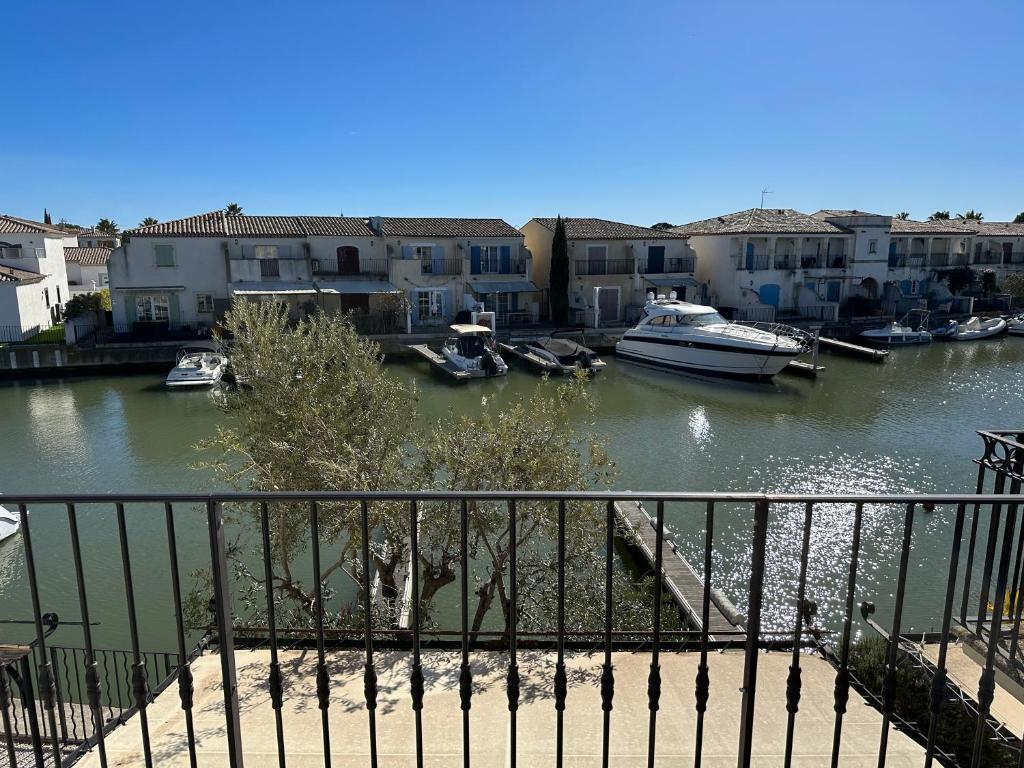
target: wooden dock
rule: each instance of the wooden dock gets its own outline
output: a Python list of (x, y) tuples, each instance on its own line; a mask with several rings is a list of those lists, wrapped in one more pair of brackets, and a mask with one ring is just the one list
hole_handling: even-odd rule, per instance
[(443, 373), (451, 377), (454, 381), (463, 382), (473, 378), (469, 372), (460, 369), (440, 355), (432, 350), (425, 344), (418, 344), (414, 345), (407, 345), (407, 349), (416, 353), (431, 363), (433, 369)]
[(819, 373), (825, 371), (825, 367), (808, 362), (795, 360), (791, 360), (783, 370), (783, 372), (799, 375), (812, 378), (816, 378)]
[(821, 336), (818, 339), (819, 345), (823, 346), (831, 351), (838, 353), (856, 357), (866, 358), (873, 362), (880, 363), (884, 362), (889, 354), (888, 350), (877, 349), (851, 343), (827, 337)]
[[(663, 537), (662, 552), (663, 585), (682, 612), (688, 625), (696, 629), (703, 629), (702, 607), (704, 599), (704, 581), (669, 537)], [(637, 502), (615, 502), (615, 510), (618, 521), (634, 535), (631, 543), (643, 556), (653, 569), (655, 559), (656, 538), (655, 523), (650, 514)], [(743, 618), (738, 611), (723, 594), (712, 589), (709, 610), (708, 632), (710, 638), (714, 639), (714, 634), (743, 630)]]

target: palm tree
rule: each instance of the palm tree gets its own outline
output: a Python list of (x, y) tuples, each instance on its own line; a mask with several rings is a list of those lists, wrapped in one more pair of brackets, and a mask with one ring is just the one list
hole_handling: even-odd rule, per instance
[(236, 203), (229, 203), (225, 209), (225, 213), (232, 215), (238, 215), (242, 214), (242, 207)]
[(1024, 223), (1024, 212), (1020, 212), (1013, 220), (1013, 223)]
[(968, 220), (983, 221), (983, 214), (972, 209), (971, 209), (961, 214), (957, 214), (958, 219)]
[(946, 211), (937, 211), (928, 217), (929, 221), (945, 220), (949, 220), (951, 218), (950, 213), (947, 209)]
[(159, 223), (157, 219), (153, 217), (147, 216), (140, 222), (139, 226), (147, 226), (154, 225)]
[(101, 218), (95, 227), (98, 232), (113, 236), (118, 234), (119, 228), (115, 222), (107, 218)]
[(908, 212), (902, 211), (897, 214), (895, 218), (901, 220), (908, 220), (910, 216)]

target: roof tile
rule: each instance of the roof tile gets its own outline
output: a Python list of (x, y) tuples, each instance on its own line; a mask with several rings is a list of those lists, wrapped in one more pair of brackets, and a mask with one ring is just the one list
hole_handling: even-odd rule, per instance
[[(596, 218), (586, 218), (566, 217), (562, 219), (565, 224), (567, 240), (638, 240), (679, 239), (687, 236), (672, 230), (663, 230)], [(535, 221), (553, 232), (556, 225), (557, 218), (534, 218)]]
[(383, 235), (391, 237), (421, 237), (466, 238), (497, 237), (518, 238), (523, 236), (521, 231), (499, 218), (453, 218), (381, 217), (381, 224)]
[(848, 234), (849, 230), (827, 221), (792, 209), (756, 208), (674, 227), (672, 231), (690, 235), (752, 234)]
[(83, 266), (105, 266), (109, 261), (113, 249), (106, 247), (64, 247), (64, 253), (65, 261), (69, 263), (77, 263)]

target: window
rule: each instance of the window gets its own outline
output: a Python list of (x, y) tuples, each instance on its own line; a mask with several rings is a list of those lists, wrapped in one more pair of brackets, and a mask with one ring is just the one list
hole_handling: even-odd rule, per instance
[(279, 266), (279, 261), (275, 258), (263, 258), (259, 260), (261, 277), (278, 277), (280, 273)]
[(877, 239), (870, 239), (869, 242), (869, 254), (873, 254), (877, 253), (877, 247), (878, 243)]
[(36, 259), (44, 259), (46, 255), (44, 247), (36, 247), (34, 250)]
[(417, 295), (418, 316), (421, 321), (427, 321), (433, 319), (437, 319), (442, 317), (442, 308), (443, 300), (441, 291), (420, 291)]
[(278, 259), (278, 246), (274, 245), (256, 245), (254, 248), (254, 257), (257, 259)]
[(500, 270), (499, 249), (497, 246), (482, 246), (480, 249), (480, 271), (483, 273), (496, 273)]
[(50, 303), (49, 290), (44, 288), (43, 294), (44, 300), (47, 308), (50, 308), (51, 304)]
[(107, 272), (100, 272), (100, 284), (104, 286), (109, 285), (109, 277)]
[(198, 313), (212, 313), (214, 310), (212, 294), (196, 294), (197, 310)]
[(414, 256), (419, 259), (426, 260), (431, 260), (433, 257), (433, 246), (427, 245), (421, 245), (419, 246), (414, 246)]
[(604, 262), (607, 257), (607, 247), (603, 245), (592, 245), (587, 247), (587, 251), (588, 261), (593, 262)]
[(140, 322), (165, 322), (169, 320), (169, 297), (166, 295), (138, 295), (136, 298), (136, 320)]
[(154, 244), (155, 258), (155, 266), (160, 267), (175, 267), (174, 246), (170, 244)]
[(688, 325), (699, 326), (722, 325), (728, 323), (718, 312), (713, 312), (696, 315), (688, 315), (680, 317), (680, 323)]
[(57, 303), (60, 304), (61, 302), (60, 286), (56, 286), (56, 293)]

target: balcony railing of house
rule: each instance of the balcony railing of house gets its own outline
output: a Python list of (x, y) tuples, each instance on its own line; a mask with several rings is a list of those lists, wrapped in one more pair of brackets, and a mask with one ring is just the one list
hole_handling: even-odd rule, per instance
[(776, 308), (770, 305), (742, 306), (735, 311), (733, 319), (737, 321), (746, 322), (774, 322), (776, 315)]
[[(647, 693), (643, 749), (651, 762), (662, 742), (702, 755), (705, 732), (717, 753), (732, 740), (740, 767), (781, 734), (768, 733), (761, 719), (784, 695), (786, 714), (775, 720), (786, 733), (786, 764), (810, 746), (831, 754), (833, 765), (850, 752), (842, 733), (850, 696), (861, 697), (881, 711), (879, 740), (854, 754), (883, 766), (895, 740), (912, 738), (929, 757), (942, 757), (937, 728), (941, 712), (957, 706), (975, 714), (973, 766), (981, 765), (982, 748), (998, 738), (1015, 760), (1020, 746), (989, 722), (990, 694), (973, 704), (949, 688), (945, 665), (954, 620), (987, 645), (980, 686), (991, 692), (997, 662), (1020, 665), (1020, 610), (1013, 553), (1020, 551), (1024, 434), (984, 431), (976, 493), (921, 495), (575, 492), (339, 492), (77, 495), (7, 495), (3, 503), (17, 512), (35, 628), (32, 678), (41, 681), (33, 745), (60, 760), (63, 706), (71, 700), (94, 726), (82, 746), (99, 750), (101, 766), (119, 734), (106, 728), (111, 687), (99, 673), (101, 653), (92, 642), (91, 624), (111, 603), (82, 567), (78, 519), (110, 507), (116, 516), (124, 600), (132, 646), (130, 661), (132, 720), (129, 744), (145, 758), (205, 763), (208, 745), (191, 734), (219, 730), (224, 736), (215, 747), (231, 766), (243, 766), (247, 747), (265, 750), (267, 718), (257, 708), (273, 709), (278, 760), (289, 763), (287, 744), (299, 738), (308, 752), (313, 723), (297, 724), (312, 699), (319, 706), (325, 760), (356, 743), (368, 746), (370, 765), (404, 745), (413, 744), (418, 765), (431, 756), (424, 744), (425, 720), (461, 714), (463, 765), (487, 760), (490, 743), (472, 747), (471, 729), (506, 733), (513, 762), (526, 741), (536, 757), (532, 720), (516, 721), (521, 705), (550, 706), (555, 733), (549, 747), (557, 763), (569, 756), (564, 716), (567, 698), (584, 703), (581, 687), (599, 692), (601, 702), (591, 709), (603, 759), (624, 746), (610, 738), (615, 718), (636, 718), (636, 691)], [(431, 554), (432, 525), (451, 526), (458, 541), (453, 579), (460, 585), (456, 626), (442, 627), (422, 617), (420, 567), (411, 568), (405, 626), (382, 623), (372, 607), (370, 546), (384, 510), (389, 519), (405, 519), (409, 562)], [(195, 519), (196, 505), (203, 509), (209, 544), (211, 638), (223, 708), (195, 702), (175, 523)], [(82, 622), (82, 686), (59, 687), (60, 656), (55, 661), (40, 608), (50, 597), (40, 585), (40, 571), (65, 564), (52, 541), (64, 536), (76, 563), (70, 574)], [(913, 540), (944, 536), (950, 556), (940, 567), (945, 587), (932, 621), (938, 661), (932, 668), (916, 663), (915, 649), (902, 636)], [(277, 625), (271, 534), (284, 515), (304, 522), (291, 530), (307, 539), (314, 571), (310, 622), (301, 626)], [(471, 530), (485, 518), (510, 545), (499, 577), (508, 602), (505, 629), (471, 629)], [(139, 611), (132, 590), (142, 568), (152, 577), (154, 545), (165, 548), (178, 651), (153, 671), (139, 647), (140, 625), (151, 613)], [(319, 580), (322, 521), (327, 514), (353, 520), (353, 571), (359, 589), (349, 624), (329, 625), (338, 616)], [(648, 619), (626, 627), (616, 626), (616, 539), (628, 546), (646, 542), (653, 567)], [(235, 611), (229, 523), (242, 508), (255, 511), (249, 602), (265, 601), (265, 617), (254, 627)], [(666, 557), (676, 558), (664, 523), (670, 515), (703, 530), (694, 548), (703, 564), (689, 609), (674, 601)], [(551, 615), (538, 626), (536, 573), (520, 573), (517, 546), (522, 526), (539, 518), (550, 562)], [(811, 527), (825, 519), (844, 520), (852, 539), (833, 551), (843, 576), (841, 586), (809, 578)], [(834, 669), (826, 694), (835, 699), (829, 739), (819, 720), (799, 716), (802, 686), (801, 668), (820, 662), (800, 650), (813, 647)], [(869, 689), (851, 665), (850, 650), (858, 595), (867, 632), (878, 632), (886, 647), (880, 690)], [(896, 709), (896, 678), (909, 666), (921, 668), (932, 677), (930, 714), (912, 725)], [(885, 564), (895, 577), (863, 581), (861, 531), (882, 519), (896, 531), (897, 544)], [(748, 527), (750, 546), (742, 577), (719, 571), (716, 530)], [(797, 525), (792, 586), (766, 589), (769, 543), (792, 539), (791, 524)], [(663, 697), (662, 669), (688, 650), (697, 670), (689, 704), (671, 675), (672, 697)], [(712, 632), (708, 617), (722, 605), (714, 584), (732, 584), (744, 614)], [(741, 651), (742, 684), (732, 700), (718, 665), (727, 647)], [(146, 555), (133, 551), (130, 531), (150, 530), (155, 508), (166, 523), (166, 538), (147, 540)], [(524, 698), (519, 665), (528, 650), (553, 662), (530, 673), (530, 695)], [(8, 677), (3, 675), (4, 744), (16, 766)], [(595, 582), (601, 595), (580, 619), (575, 588)], [(592, 554), (578, 551), (583, 516), (598, 530)], [(789, 674), (771, 673), (764, 649), (786, 653)], [(678, 733), (678, 707), (695, 707), (694, 732)], [(872, 591), (893, 599), (882, 624), (876, 622)], [(680, 610), (682, 629), (666, 629), (663, 615)], [(452, 704), (433, 694), (453, 684), (460, 698)], [(239, 647), (247, 647), (245, 675), (237, 674)], [(405, 720), (395, 713), (403, 697), (414, 713)], [(382, 691), (376, 672), (386, 663), (390, 682)], [(182, 717), (188, 738), (163, 721)], [(160, 692), (160, 680), (172, 672), (178, 685)], [(46, 546), (35, 547), (32, 533), (47, 530)], [(833, 616), (817, 617), (816, 604), (834, 606)], [(148, 714), (156, 708), (161, 727), (151, 731)], [(347, 735), (344, 744), (330, 741), (337, 728)], [(646, 672), (627, 661), (643, 655)], [(347, 693), (360, 689), (364, 700), (357, 704)], [(704, 719), (709, 695), (716, 715)], [(529, 604), (531, 628), (520, 625)]]
[(420, 261), (421, 267), (421, 274), (444, 275), (457, 275), (462, 274), (463, 268), (463, 259), (424, 259)]
[(382, 335), (404, 333), (406, 329), (406, 320), (404, 312), (387, 312), (351, 313), (349, 316), (357, 332), (362, 335)]
[(279, 277), (280, 275), (280, 267), (278, 259), (259, 259), (260, 269), (260, 274), (262, 278)]
[(23, 249), (19, 247), (0, 247), (0, 259), (19, 259), (24, 257)]
[(381, 276), (386, 277), (388, 273), (388, 261), (384, 259), (360, 259), (358, 263), (353, 260), (352, 262), (340, 263), (336, 257), (312, 259), (311, 264), (313, 274), (320, 275), (357, 276), (361, 275), (370, 276)]
[(794, 255), (777, 255), (774, 258), (774, 268), (778, 270), (795, 270), (797, 267), (797, 257)]
[(640, 274), (663, 274), (690, 273), (694, 272), (695, 266), (695, 257), (689, 256), (687, 257), (673, 257), (664, 259), (661, 270), (656, 272), (652, 270), (651, 265), (647, 259), (638, 261), (638, 270)]
[(974, 263), (980, 265), (997, 265), (1003, 263), (1004, 257), (1002, 253), (984, 253), (974, 257)]
[(801, 256), (801, 269), (847, 269), (847, 257), (843, 254), (838, 255), (828, 255), (806, 256)]
[(747, 270), (751, 271), (758, 270), (765, 270), (769, 269), (770, 261), (768, 254), (753, 254), (751, 255), (742, 255), (739, 257), (738, 270)]
[(788, 307), (777, 312), (777, 319), (783, 319), (817, 320), (827, 322), (833, 322), (837, 320), (839, 307), (838, 303), (826, 303), (828, 304), (810, 305), (803, 305)]
[(607, 260), (576, 260), (575, 265), (575, 273), (578, 276), (597, 275), (611, 275), (632, 274), (635, 267), (635, 263), (633, 259), (609, 259)]
[(1011, 255), (1010, 264), (1024, 264), (1024, 252), (1013, 252)]
[(905, 254), (890, 254), (888, 257), (888, 264), (889, 268), (902, 268), (908, 266), (908, 256)]

